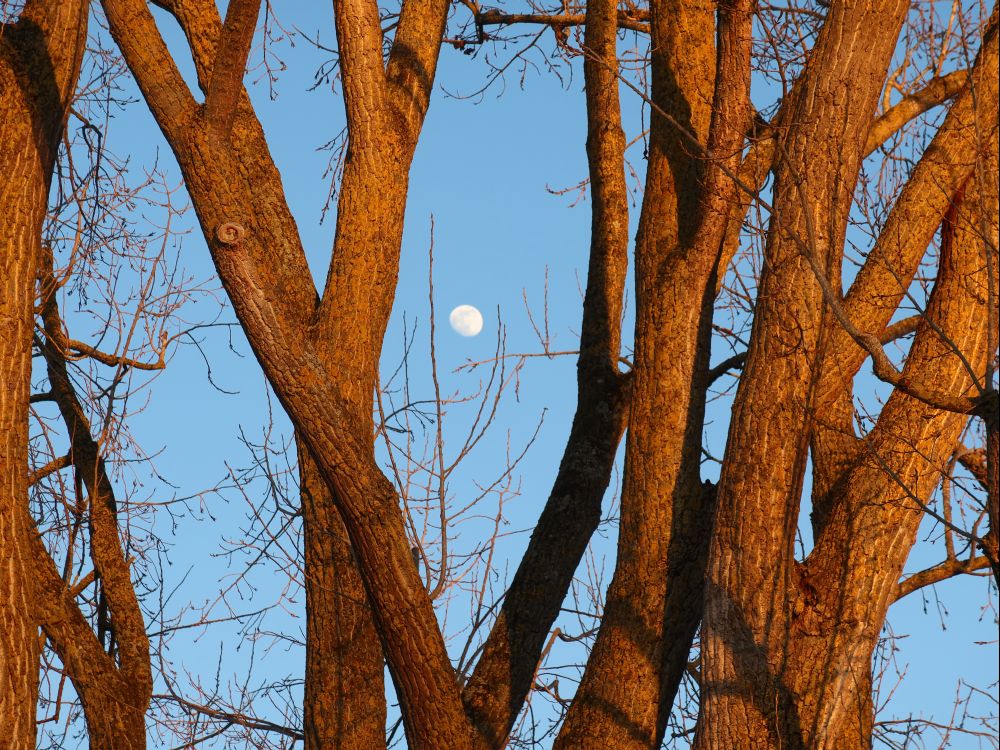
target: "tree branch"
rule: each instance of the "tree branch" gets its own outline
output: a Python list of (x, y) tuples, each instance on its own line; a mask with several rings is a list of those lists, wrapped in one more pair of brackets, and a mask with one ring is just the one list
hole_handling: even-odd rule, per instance
[(572, 427), (553, 487), (508, 590), (500, 612), (483, 647), (483, 653), (462, 695), (468, 714), (494, 747), (502, 746), (533, 683), (543, 646), (589, 541), (600, 521), (602, 499), (607, 487), (627, 413), (628, 391), (626, 379), (618, 373), (623, 295), (628, 259), (628, 197), (624, 169), (625, 136), (622, 127), (617, 81), (616, 29), (614, 23), (614, 0), (593, 0), (587, 7), (584, 68), (588, 121), (587, 155), (593, 196), (591, 244), (578, 363), (578, 401)]
[(938, 583), (958, 575), (971, 573), (990, 568), (991, 563), (987, 556), (975, 556), (964, 560), (954, 559), (945, 561), (907, 577), (898, 583), (892, 597), (892, 601), (896, 602), (908, 595), (927, 586)]
[(43, 248), (40, 272), (42, 318), (46, 340), (41, 348), (47, 364), (47, 372), (54, 398), (69, 433), (73, 464), (87, 489), (90, 509), (91, 552), (109, 604), (123, 672), (131, 682), (145, 690), (147, 703), (152, 683), (149, 659), (149, 646), (142, 615), (131, 580), (131, 574), (122, 549), (117, 520), (117, 504), (98, 443), (91, 434), (89, 421), (70, 379), (62, 353), (66, 351), (67, 344), (55, 295), (56, 283), (52, 273), (52, 256), (48, 248)]
[(975, 479), (986, 489), (988, 484), (986, 454), (984, 449), (971, 450), (962, 445), (958, 456), (958, 460), (961, 465), (972, 474)]
[(866, 148), (869, 153), (877, 148), (912, 119), (956, 96), (965, 86), (969, 78), (969, 70), (958, 70), (930, 80), (922, 89), (908, 95), (891, 107), (875, 120), (869, 132)]
[(905, 336), (914, 333), (917, 329), (919, 324), (922, 319), (922, 315), (913, 315), (889, 325), (884, 331), (880, 339), (880, 343), (885, 345)]
[(72, 456), (68, 454), (49, 461), (43, 466), (31, 472), (29, 479), (29, 484), (34, 484), (48, 476), (62, 469), (72, 465)]
[(333, 4), (340, 57), (340, 65), (344, 89), (344, 100), (351, 142), (356, 148), (361, 144), (376, 146), (377, 130), (372, 130), (385, 112), (386, 98), (382, 51), (382, 34), (378, 7), (376, 0), (334, 0)]
[(128, 58), (129, 67), (150, 108), (169, 140), (176, 142), (184, 130), (193, 122), (198, 106), (166, 46), (146, 3), (138, 0), (102, 0), (113, 38)]
[(387, 67), (387, 78), (399, 88), (405, 97), (400, 109), (406, 114), (409, 124), (411, 137), (415, 141), (420, 131), (428, 105), (449, 6), (448, 0), (405, 0), (402, 5), (400, 16)]
[[(543, 25), (555, 28), (563, 28), (584, 25), (586, 14), (551, 14), (529, 13), (503, 13), (497, 9), (492, 8), (486, 11), (476, 14), (475, 18), (477, 25), (485, 26), (513, 25), (518, 24)], [(650, 14), (649, 10), (635, 9), (618, 9), (616, 16), (616, 27), (649, 34), (650, 30), (649, 22)]]
[(133, 358), (105, 353), (85, 343), (71, 339), (66, 339), (65, 343), (69, 350), (94, 360), (110, 367), (126, 367), (139, 370), (150, 371), (163, 370), (165, 366), (166, 338), (161, 341), (157, 362), (144, 362)]
[(732, 369), (742, 369), (747, 357), (747, 352), (741, 352), (730, 357), (710, 369), (707, 376), (709, 385), (713, 383)]
[(230, 0), (216, 54), (205, 102), (205, 116), (210, 137), (220, 144), (228, 143), (242, 87), (243, 78), (260, 8), (260, 0)]

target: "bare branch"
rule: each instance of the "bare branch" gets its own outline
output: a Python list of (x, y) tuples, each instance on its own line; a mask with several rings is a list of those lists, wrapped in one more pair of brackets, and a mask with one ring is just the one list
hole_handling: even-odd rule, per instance
[(878, 147), (901, 128), (914, 118), (956, 96), (965, 86), (969, 78), (969, 72), (965, 70), (958, 70), (931, 80), (921, 89), (905, 97), (875, 120), (869, 132), (866, 148), (869, 153)]
[[(552, 14), (530, 13), (503, 13), (497, 9), (492, 8), (476, 15), (476, 23), (482, 26), (514, 25), (518, 24), (543, 25), (555, 28), (563, 28), (584, 25), (586, 18), (585, 14)], [(648, 10), (635, 8), (617, 10), (617, 28), (622, 28), (648, 34), (650, 30), (649, 23), (650, 14)]]
[(211, 78), (205, 101), (205, 116), (210, 137), (220, 144), (228, 143), (242, 87), (243, 78), (260, 8), (260, 0), (230, 0), (227, 11), (212, 70)]
[(990, 568), (991, 563), (987, 556), (975, 556), (968, 559), (962, 560), (956, 559), (946, 560), (936, 565), (909, 576), (898, 583), (896, 589), (892, 595), (892, 602), (898, 601), (908, 595), (927, 586), (938, 583), (958, 575), (971, 573)]

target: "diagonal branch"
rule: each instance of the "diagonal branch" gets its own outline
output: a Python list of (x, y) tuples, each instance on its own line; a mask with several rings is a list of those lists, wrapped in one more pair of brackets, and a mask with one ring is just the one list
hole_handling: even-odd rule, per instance
[(887, 110), (874, 121), (868, 135), (867, 148), (869, 153), (873, 151), (897, 132), (911, 120), (952, 98), (962, 91), (969, 79), (969, 71), (962, 69), (931, 79), (921, 89), (906, 96)]
[(618, 370), (622, 305), (627, 263), (629, 213), (624, 168), (625, 135), (622, 128), (617, 81), (616, 33), (613, 0), (594, 1), (588, 5), (584, 65), (588, 119), (587, 151), (593, 196), (591, 244), (578, 364), (578, 404), (557, 477), (483, 649), (483, 653), (462, 696), (468, 713), (493, 746), (502, 746), (533, 683), (544, 644), (591, 537), (600, 520), (602, 502), (626, 418), (629, 386)]
[(172, 142), (181, 137), (183, 132), (193, 121), (198, 107), (162, 37), (146, 4), (132, 0), (105, 0), (103, 6), (116, 42), (123, 49), (142, 49), (142, 55), (129, 56), (129, 66), (146, 101), (161, 127)]
[(974, 556), (967, 559), (950, 559), (911, 575), (900, 581), (892, 595), (892, 600), (895, 602), (920, 589), (943, 581), (958, 575), (973, 573), (990, 567), (990, 559), (985, 556)]
[[(784, 100), (778, 112), (770, 123), (765, 123), (760, 134), (756, 136), (739, 170), (739, 180), (750, 188), (738, 194), (738, 202), (731, 214), (719, 267), (719, 285), (721, 286), (725, 271), (738, 249), (741, 230), (748, 211), (753, 200), (763, 187), (776, 158), (776, 137), (788, 127), (788, 116), (792, 109), (797, 92), (793, 86), (792, 92)], [(876, 119), (869, 132), (865, 148), (868, 156), (909, 121), (932, 108), (941, 105), (961, 92), (968, 82), (968, 70), (954, 72), (931, 80), (921, 89), (907, 96)]]
[[(1000, 85), (997, 80), (998, 52), (997, 13), (995, 9), (985, 32), (984, 40), (971, 74), (968, 86), (953, 104), (943, 124), (926, 150), (892, 209), (876, 243), (843, 300), (843, 312), (851, 320), (856, 331), (876, 331), (884, 329), (905, 294), (934, 235), (963, 185), (968, 181), (988, 144), (983, 141), (983, 135), (996, 130)], [(821, 402), (828, 398), (828, 394), (841, 392), (874, 348), (860, 344), (848, 328), (834, 333), (829, 345), (831, 365), (825, 367), (820, 389)], [(880, 362), (881, 372), (891, 378), (891, 369)]]
[(410, 126), (411, 136), (415, 139), (420, 130), (428, 105), (449, 6), (448, 0), (405, 0), (402, 6), (397, 30), (390, 54), (386, 76), (402, 91), (405, 101), (400, 108), (407, 116)]
[(260, 8), (260, 0), (230, 0), (216, 54), (205, 102), (205, 115), (210, 136), (221, 144), (228, 143), (242, 87), (243, 78)]
[(119, 536), (116, 498), (98, 445), (90, 432), (90, 423), (78, 398), (67, 369), (65, 355), (67, 343), (54, 291), (56, 287), (52, 272), (52, 256), (46, 247), (42, 254), (40, 273), (42, 298), (41, 307), (45, 338), (42, 349), (53, 396), (69, 432), (73, 465), (85, 485), (90, 503), (91, 547), (95, 565), (111, 610), (115, 640), (118, 645), (123, 673), (137, 685), (151, 687), (148, 640), (143, 619)]
[[(984, 391), (982, 385), (975, 382), (981, 393), (980, 397), (957, 396), (934, 388), (899, 371), (887, 355), (879, 338), (858, 328), (850, 317), (830, 281), (817, 253), (814, 228), (810, 225), (809, 238), (804, 240), (796, 234), (793, 238), (812, 271), (822, 293), (823, 300), (829, 307), (843, 331), (871, 357), (874, 374), (881, 380), (934, 408), (961, 414), (977, 414), (991, 407), (996, 400), (995, 395)], [(807, 209), (804, 213), (808, 221), (810, 216)], [(928, 326), (934, 326), (933, 322), (925, 320)], [(799, 193), (804, 202), (805, 195)], [(975, 379), (975, 373), (969, 372)]]

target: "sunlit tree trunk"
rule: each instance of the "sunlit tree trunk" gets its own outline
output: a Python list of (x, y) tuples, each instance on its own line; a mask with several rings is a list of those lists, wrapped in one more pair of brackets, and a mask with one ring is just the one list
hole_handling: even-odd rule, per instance
[[(618, 6), (603, 0), (587, 8), (585, 64), (594, 213), (591, 262), (582, 330), (577, 414), (556, 483), (474, 672), (464, 690), (452, 667), (431, 601), (413, 562), (397, 493), (374, 459), (372, 399), (382, 341), (394, 298), (411, 161), (427, 110), (448, 4), (439, 0), (406, 0), (388, 40), (374, 0), (336, 0), (334, 10), (349, 137), (332, 256), (323, 293), (318, 296), (274, 166), (249, 100), (237, 85), (250, 41), (229, 19), (247, 18), (253, 2), (233, 2), (224, 27), (207, 0), (161, 0), (186, 32), (207, 101), (201, 106), (186, 87), (143, 2), (104, 0), (113, 33), (181, 167), (215, 265), (258, 360), (295, 426), (301, 460), (307, 568), (308, 630), (306, 709), (306, 744), (378, 743), (377, 650), (356, 649), (357, 663), (337, 661), (356, 639), (376, 631), (395, 687), (410, 748), (501, 748), (530, 689), (543, 642), (598, 518), (601, 496), (627, 412), (628, 431), (618, 556), (601, 628), (556, 747), (657, 748), (704, 608), (698, 748), (865, 747), (871, 736), (870, 657), (927, 497), (969, 411), (954, 413), (910, 392), (918, 372), (963, 398), (991, 352), (983, 342), (981, 276), (966, 214), (994, 227), (996, 214), (966, 205), (964, 194), (995, 207), (995, 194), (981, 184), (962, 193), (985, 141), (968, 133), (996, 133), (995, 89), (986, 84), (995, 31), (972, 78), (941, 76), (927, 100), (940, 103), (968, 84), (912, 178), (847, 297), (839, 289), (845, 233), (861, 162), (890, 131), (931, 104), (873, 116), (908, 4), (832, 2), (806, 64), (762, 142), (751, 145), (752, 164), (740, 163), (751, 128), (749, 101), (753, 3), (652, 2), (649, 17), (653, 40), (650, 152), (636, 251), (636, 347), (633, 372), (625, 379), (616, 372), (627, 216), (622, 176), (623, 140), (616, 88)], [(699, 474), (714, 300), (748, 203), (771, 169), (775, 173), (767, 246), (752, 335), (717, 493)], [(863, 280), (886, 273), (908, 284), (949, 205), (954, 205), (938, 284), (892, 399), (870, 436), (833, 436), (820, 419), (843, 420), (853, 378), (865, 357), (859, 344), (882, 336), (896, 307), (883, 284)], [(795, 561), (793, 547), (809, 446), (816, 466), (816, 548), (805, 562)], [(370, 606), (340, 610), (362, 590)], [(846, 318), (864, 322), (862, 336), (849, 333)], [(967, 128), (983, 102), (989, 119)], [(325, 710), (340, 699), (354, 701), (337, 714)]]
[(343, 523), (307, 448), (298, 442), (298, 452), (304, 533), (304, 550), (306, 587), (306, 650), (304, 720), (305, 746), (310, 749), (376, 747), (384, 744), (386, 717), (382, 653), (364, 589)]
[[(915, 199), (926, 208), (909, 210), (902, 194), (900, 215), (891, 219), (842, 305), (838, 283), (847, 216), (875, 105), (906, 8), (901, 2), (845, 7), (834, 2), (806, 69), (785, 140), (778, 142), (772, 216), (750, 348), (736, 400), (719, 490), (719, 507), (710, 554), (702, 642), (702, 690), (696, 748), (870, 748), (873, 717), (870, 674), (872, 653), (922, 516), (921, 504), (929, 496), (968, 416), (939, 409), (906, 393), (906, 383), (921, 380), (953, 395), (975, 393), (973, 379), (990, 356), (986, 340), (986, 255), (990, 242), (961, 228), (975, 212), (961, 188), (978, 155), (996, 148), (980, 137), (961, 168), (944, 170), (932, 189), (946, 192), (937, 210), (933, 191)], [(831, 407), (850, 384), (864, 357), (830, 310), (832, 305), (845, 307), (877, 339), (896, 306), (885, 295), (902, 294), (949, 202), (960, 206), (946, 219), (938, 279), (897, 388), (868, 436), (817, 441), (820, 488), (814, 521), (816, 546), (803, 563), (795, 562), (793, 547), (809, 441), (844, 413)], [(995, 17), (986, 36), (976, 84), (995, 78)], [(931, 155), (910, 180), (949, 164), (947, 148)], [(985, 106), (981, 134), (996, 133), (995, 106)], [(893, 276), (897, 290), (870, 285), (871, 275)], [(976, 91), (980, 103), (995, 102), (995, 82)], [(864, 305), (884, 303), (886, 314), (864, 317)], [(996, 226), (995, 199), (987, 198), (986, 225)], [(891, 251), (905, 237), (913, 253)], [(835, 297), (821, 291), (820, 274)]]
[(38, 618), (31, 546), (33, 530), (28, 511), (28, 424), (35, 286), (41, 232), (58, 144), (64, 127), (86, 40), (87, 2), (45, 2), (41, 0), (27, 3), (16, 22), (0, 27), (0, 207), (0, 489), (0, 547), (4, 563), (0, 567), (0, 714), (3, 718), (3, 732), (12, 750), (34, 748), (38, 669)]
[[(381, 34), (376, 4), (356, 1), (335, 4), (350, 140), (339, 201), (336, 239), (326, 289), (319, 303), (281, 184), (246, 94), (217, 91), (228, 103), (214, 103), (210, 81), (223, 57), (243, 70), (247, 49), (232, 57), (219, 42), (221, 25), (211, 3), (163, 2), (185, 30), (208, 101), (203, 108), (190, 96), (143, 3), (115, 0), (105, 3), (111, 29), (178, 160), (222, 280), (261, 363), (330, 492), (306, 502), (307, 534), (322, 533), (324, 520), (339, 511), (352, 545), (401, 705), (411, 747), (469, 747), (472, 735), (429, 599), (412, 560), (395, 491), (374, 461), (371, 405), (379, 350), (394, 296), (409, 166), (426, 108), (447, 7), (441, 2), (405, 8), (388, 65), (383, 67)], [(369, 693), (350, 715), (363, 716), (372, 699)], [(308, 513), (311, 501), (336, 505)], [(346, 693), (325, 700), (355, 700)], [(231, 113), (231, 131), (222, 120)]]

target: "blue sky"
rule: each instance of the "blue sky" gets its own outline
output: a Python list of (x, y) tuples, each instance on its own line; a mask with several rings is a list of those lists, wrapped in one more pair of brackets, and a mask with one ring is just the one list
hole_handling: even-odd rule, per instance
[[(433, 227), (438, 369), (442, 393), (474, 390), (485, 370), (454, 372), (463, 362), (489, 359), (496, 352), (498, 314), (509, 353), (542, 351), (525, 309), (525, 299), (541, 327), (547, 286), (547, 317), (552, 351), (576, 349), (589, 243), (589, 202), (551, 193), (586, 178), (584, 105), (580, 67), (563, 67), (564, 79), (529, 68), (522, 87), (517, 69), (480, 96), (464, 100), (444, 93), (472, 93), (483, 86), (487, 73), (482, 61), (443, 47), (437, 87), (414, 162), (396, 302), (383, 353), (383, 373), (388, 377), (399, 364), (405, 322), (417, 329), (410, 365), (413, 398), (429, 398), (432, 393), (426, 357), (428, 329), (428, 251)], [(222, 328), (204, 334), (214, 382), (235, 395), (222, 394), (208, 383), (204, 358), (192, 345), (176, 348), (167, 370), (152, 385), (148, 407), (131, 421), (131, 430), (148, 453), (156, 453), (155, 470), (177, 487), (171, 490), (141, 468), (136, 472), (161, 499), (204, 492), (250, 461), (239, 432), (258, 442), (272, 411), (274, 436), (292, 433), (275, 400), (270, 401), (257, 364), (237, 329), (233, 331), (234, 353)], [(328, 154), (316, 150), (343, 129), (342, 102), (325, 87), (309, 92), (315, 69), (329, 57), (301, 38), (276, 43), (273, 52), (287, 64), (276, 83), (273, 101), (264, 82), (249, 86), (317, 280), (325, 278), (335, 221), (331, 214), (319, 223), (330, 183), (323, 175)], [(940, 619), (932, 592), (926, 610), (919, 594), (895, 606), (889, 616), (897, 636), (898, 660), (907, 666), (906, 678), (892, 697), (891, 711), (948, 720), (959, 678), (984, 688), (996, 680), (997, 651), (994, 612), (981, 610), (989, 595), (984, 579), (961, 579), (936, 587), (949, 615)], [(514, 474), (521, 493), (506, 505), (510, 530), (529, 530), (551, 488), (575, 405), (575, 358), (531, 358), (503, 397), (495, 425), (450, 478), (449, 495), (459, 504), (504, 470), (508, 443), (516, 455), (537, 430), (539, 434)], [(223, 536), (239, 547), (247, 524), (247, 503), (231, 488), (204, 496), (205, 509), (174, 521), (161, 514), (155, 525), (171, 547), (164, 588), (175, 591), (167, 609), (211, 600), (244, 559), (217, 556)], [(166, 655), (177, 670), (190, 670), (206, 681), (243, 681), (252, 645), (230, 624), (178, 632)], [(112, 120), (108, 145), (119, 154), (131, 154), (134, 175), (155, 158), (176, 183), (180, 173), (141, 101)], [(302, 650), (263, 635), (256, 643), (253, 684), (302, 672)], [(244, 612), (278, 600), (287, 582), (281, 573), (261, 567), (232, 601)], [(299, 28), (333, 47), (334, 37), (326, 5), (321, 13), (297, 3), (279, 11), (284, 29)], [(198, 279), (213, 275), (208, 254), (190, 211), (179, 252), (182, 266)], [(258, 627), (303, 636), (303, 596), (270, 611)], [(462, 338), (447, 326), (447, 313), (458, 304), (475, 304), (486, 318), (482, 335)], [(473, 405), (449, 406), (445, 423), (445, 446), (458, 445), (473, 417)], [(707, 443), (719, 457), (724, 445), (729, 399), (721, 399), (711, 408)], [(614, 525), (605, 525), (593, 544), (594, 558), (605, 562), (604, 585), (613, 571)], [(527, 536), (519, 532), (501, 544), (500, 577), (511, 574)], [(640, 102), (623, 88), (627, 136), (638, 133)], [(215, 318), (219, 306), (206, 297), (183, 311), (189, 321)], [(458, 542), (470, 549), (489, 521), (470, 520)], [(467, 600), (458, 596), (447, 615), (447, 632), (457, 632)], [(939, 559), (940, 551), (918, 549), (910, 566), (916, 570)], [(158, 15), (173, 50), (182, 50), (173, 23)], [(951, 747), (980, 747), (976, 740), (955, 736)], [(244, 488), (251, 498), (263, 497), (262, 482)], [(553, 659), (583, 660), (567, 651), (553, 653)], [(632, 152), (636, 169), (642, 170), (641, 146)], [(560, 624), (579, 632), (575, 617)], [(622, 338), (631, 341), (629, 314)], [(705, 477), (714, 478), (717, 470), (706, 464)], [(235, 320), (230, 310), (222, 311), (222, 320)], [(551, 34), (540, 45), (551, 50)]]

